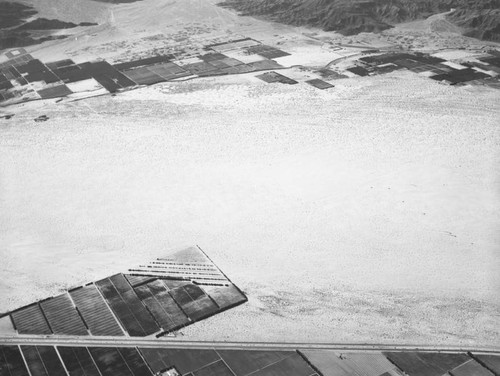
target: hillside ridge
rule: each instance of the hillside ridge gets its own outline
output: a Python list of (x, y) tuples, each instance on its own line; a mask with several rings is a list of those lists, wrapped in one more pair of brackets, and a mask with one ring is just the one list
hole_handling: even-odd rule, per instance
[(487, 40), (500, 41), (500, 0), (370, 0), (225, 0), (218, 5), (235, 10), (243, 15), (252, 16), (259, 16), (279, 22), (299, 26), (307, 26), (318, 27), (326, 31), (336, 31), (344, 35), (353, 35), (362, 32), (378, 32), (392, 27), (398, 23), (426, 18), (432, 15), (450, 11), (447, 17), (449, 21), (464, 29), (466, 35)]

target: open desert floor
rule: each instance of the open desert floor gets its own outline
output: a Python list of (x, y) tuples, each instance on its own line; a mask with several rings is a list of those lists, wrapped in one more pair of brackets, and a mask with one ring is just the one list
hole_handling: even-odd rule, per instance
[[(199, 244), (228, 276), (249, 295), (249, 303), (181, 331), (187, 338), (198, 339), (442, 343), (487, 345), (498, 343), (500, 323), (498, 289), (500, 205), (497, 167), (499, 163), (498, 92), (492, 89), (448, 87), (406, 71), (375, 77), (340, 80), (334, 90), (320, 91), (306, 85), (268, 85), (249, 75), (162, 84), (121, 94), (44, 107), (28, 106), (15, 117), (0, 124), (1, 192), (1, 305), (6, 311), (151, 259), (186, 244)], [(32, 120), (42, 112), (50, 119), (39, 124)]]

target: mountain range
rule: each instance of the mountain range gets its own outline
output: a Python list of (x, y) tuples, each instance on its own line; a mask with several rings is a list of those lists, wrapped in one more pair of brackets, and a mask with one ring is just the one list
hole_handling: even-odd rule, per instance
[(449, 12), (446, 16), (448, 20), (460, 27), (466, 35), (487, 40), (500, 41), (500, 0), (226, 0), (218, 5), (239, 11), (242, 15), (259, 16), (275, 21), (291, 25), (319, 27), (326, 31), (336, 31), (345, 35), (351, 35), (363, 32), (378, 32), (392, 27), (398, 23), (426, 18), (432, 15), (445, 12)]

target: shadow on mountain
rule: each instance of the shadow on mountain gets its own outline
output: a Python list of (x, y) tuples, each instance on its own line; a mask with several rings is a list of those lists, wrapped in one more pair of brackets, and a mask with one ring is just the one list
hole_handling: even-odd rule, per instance
[(93, 26), (97, 23), (84, 22), (77, 24), (54, 19), (37, 18), (31, 21), (26, 21), (35, 16), (38, 12), (32, 7), (21, 3), (9, 2), (0, 2), (0, 50), (10, 48), (21, 47), (38, 44), (48, 41), (67, 38), (63, 35), (53, 36), (50, 32), (54, 30), (68, 29), (80, 26)]

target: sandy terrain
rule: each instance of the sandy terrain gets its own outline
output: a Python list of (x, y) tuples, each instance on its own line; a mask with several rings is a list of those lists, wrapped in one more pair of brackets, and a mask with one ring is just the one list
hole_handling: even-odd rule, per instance
[[(320, 91), (306, 85), (268, 85), (249, 75), (164, 84), (120, 94), (43, 107), (38, 104), (24, 106), (14, 118), (0, 121), (0, 307), (6, 311), (150, 259), (182, 245), (199, 244), (228, 276), (249, 295), (249, 303), (183, 330), (185, 338), (247, 340), (412, 342), (495, 345), (500, 341), (499, 258), (500, 199), (498, 173), (500, 141), (498, 91), (480, 88), (452, 88), (405, 71), (384, 76), (338, 80), (335, 89)], [(51, 119), (38, 124), (32, 119), (44, 113)]]

